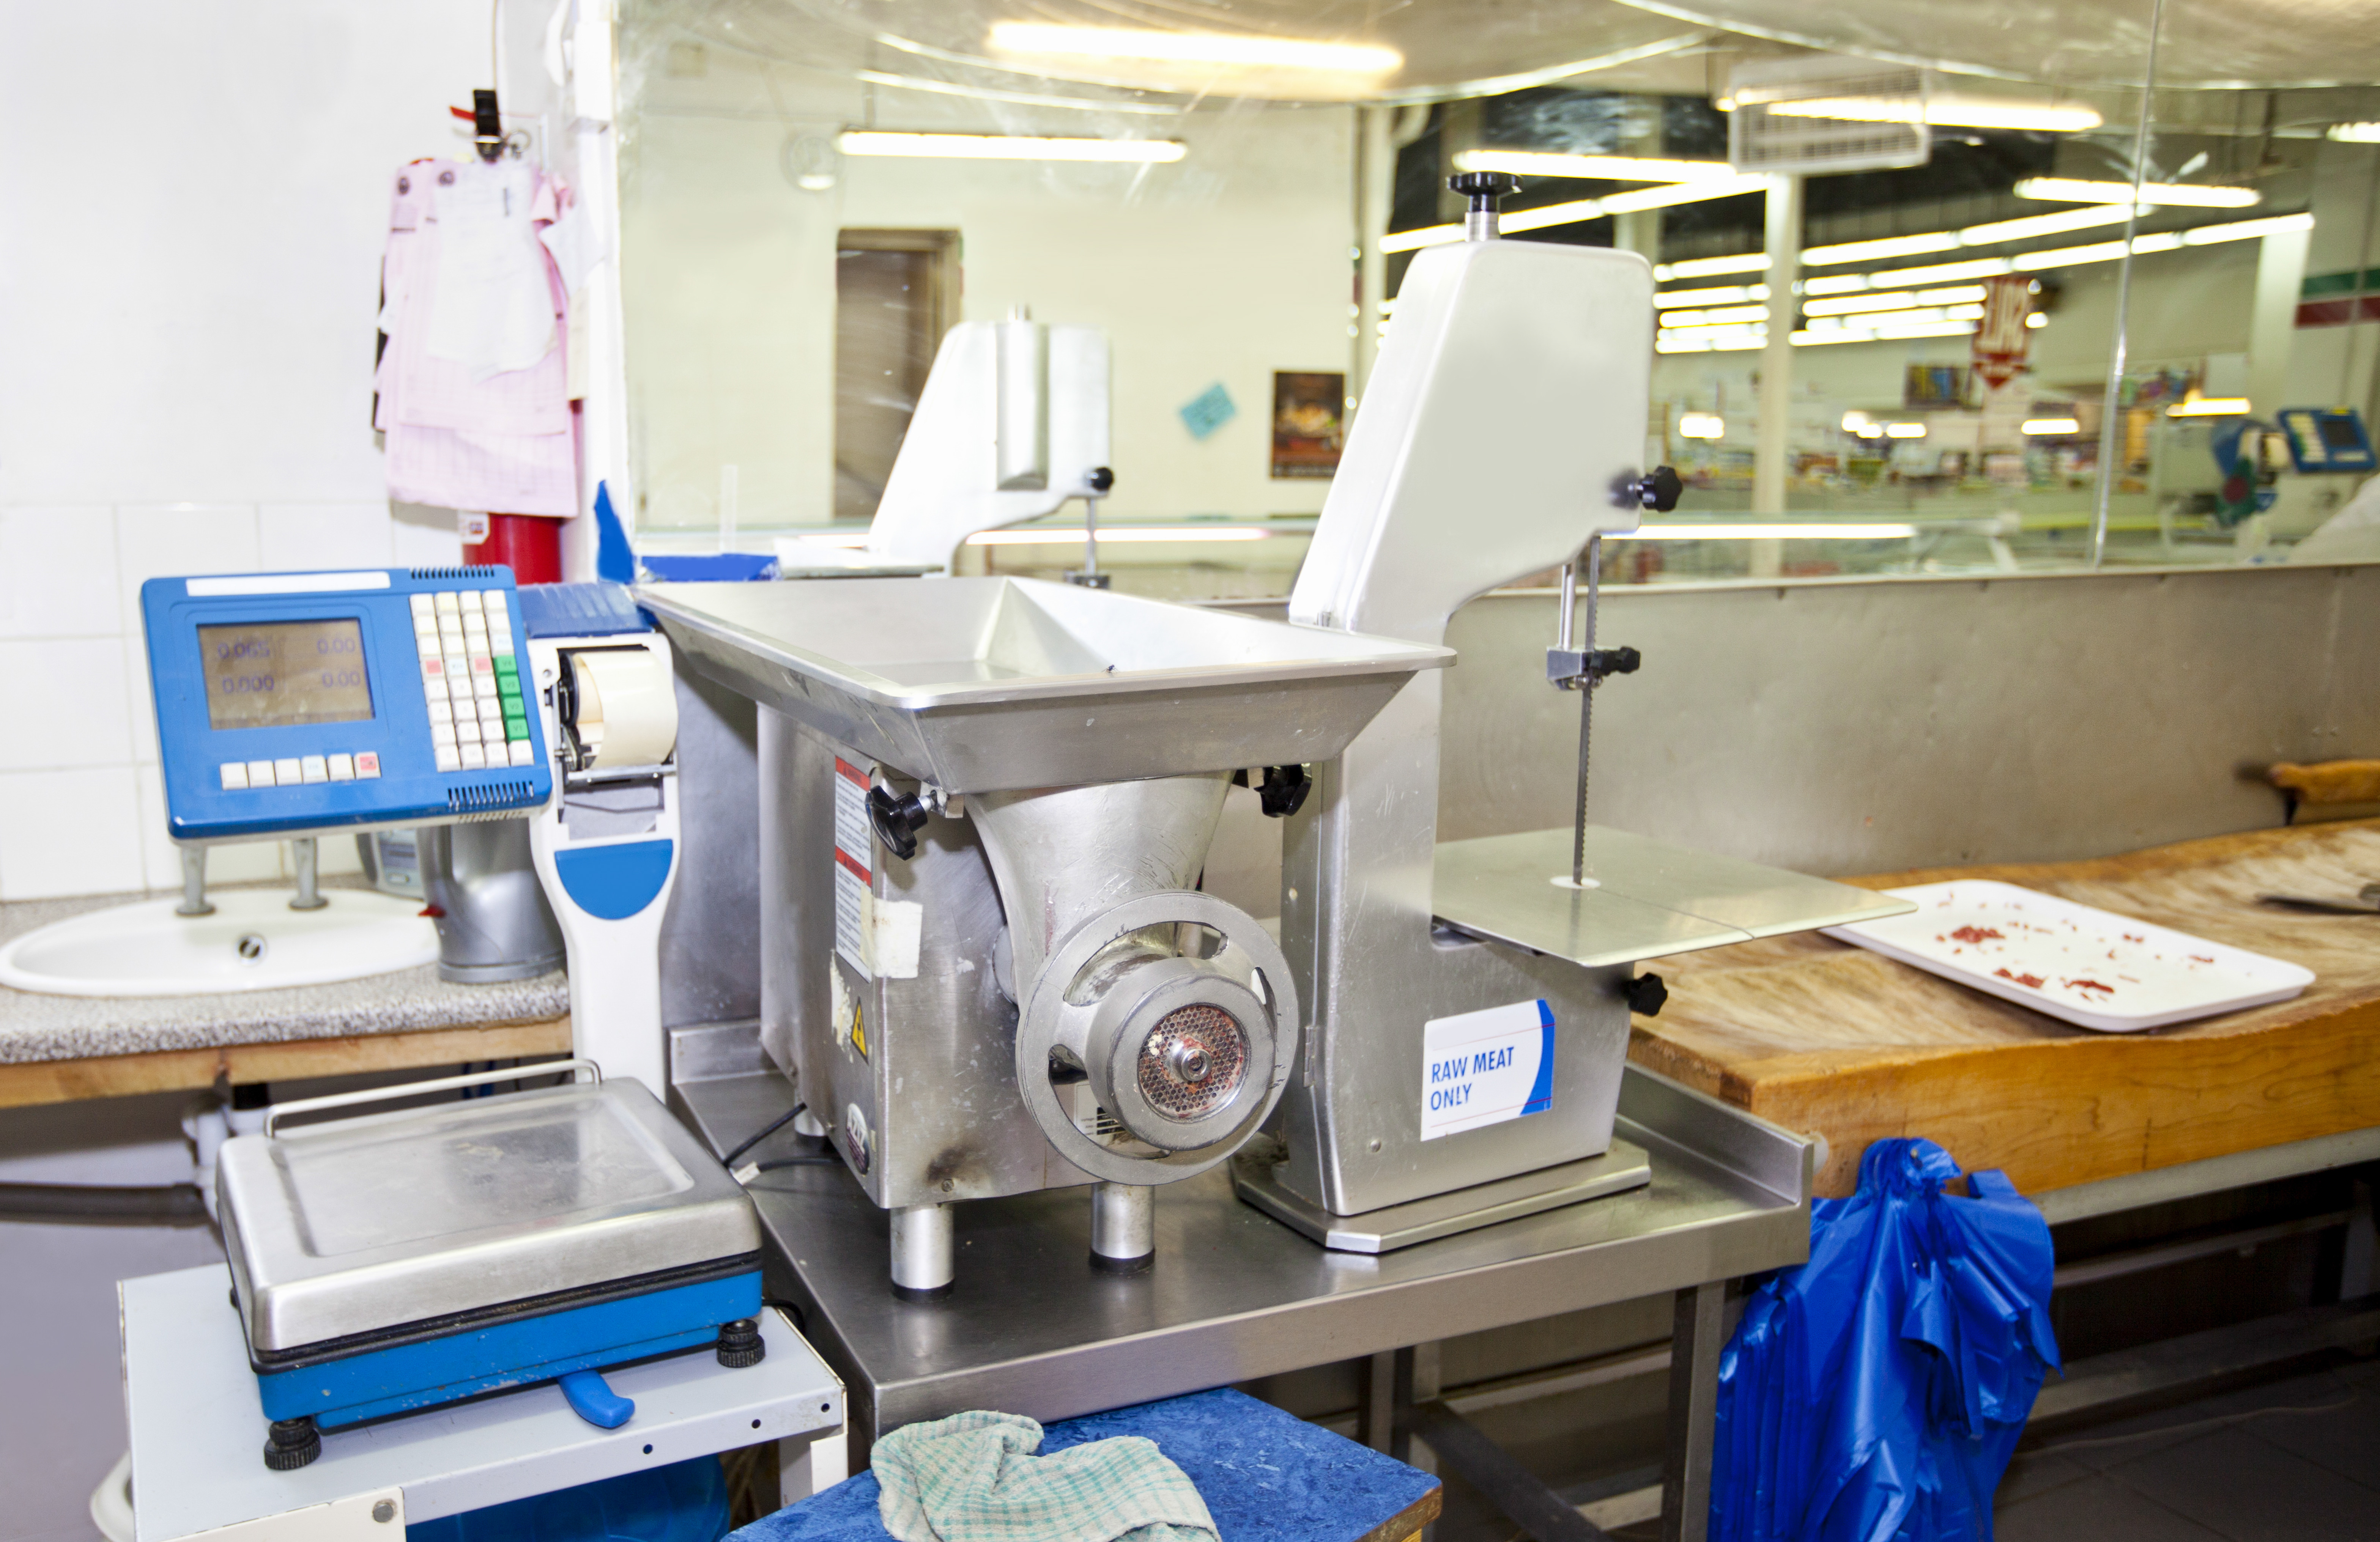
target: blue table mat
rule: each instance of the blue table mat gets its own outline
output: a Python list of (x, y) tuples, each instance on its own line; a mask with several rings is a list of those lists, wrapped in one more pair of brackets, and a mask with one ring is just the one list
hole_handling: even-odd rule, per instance
[[(1354, 1542), (1439, 1486), (1438, 1478), (1240, 1392), (1226, 1388), (1048, 1425), (1038, 1455), (1115, 1436), (1148, 1437), (1191, 1477), (1216, 1522), (1222, 1542)], [(879, 1484), (871, 1473), (864, 1473), (731, 1534), (727, 1542), (887, 1542), (879, 1515)]]

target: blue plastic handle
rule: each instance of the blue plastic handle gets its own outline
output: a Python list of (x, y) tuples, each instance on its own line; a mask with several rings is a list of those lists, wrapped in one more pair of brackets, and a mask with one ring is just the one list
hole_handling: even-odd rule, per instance
[(592, 1425), (604, 1429), (616, 1428), (627, 1422), (636, 1410), (633, 1401), (614, 1393), (599, 1371), (580, 1370), (559, 1378), (560, 1388), (574, 1412)]

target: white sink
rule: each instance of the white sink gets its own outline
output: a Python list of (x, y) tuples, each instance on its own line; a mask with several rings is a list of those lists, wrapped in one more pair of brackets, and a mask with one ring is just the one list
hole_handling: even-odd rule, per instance
[(83, 915), (42, 928), (0, 946), (0, 985), (37, 993), (88, 997), (151, 997), (227, 993), (346, 981), (433, 963), (440, 951), (434, 924), (419, 914), (420, 904), (369, 891), (324, 890), (325, 907), (309, 912), (289, 908), (290, 889), (223, 891), (210, 895), (215, 913), (198, 918), (176, 916), (177, 898), (155, 899)]

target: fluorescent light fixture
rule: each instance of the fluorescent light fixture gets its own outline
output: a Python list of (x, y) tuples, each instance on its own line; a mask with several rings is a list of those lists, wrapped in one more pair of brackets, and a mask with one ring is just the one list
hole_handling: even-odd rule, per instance
[[(1702, 200), (1767, 191), (1770, 179), (1765, 176), (1736, 176), (1724, 179), (1667, 185), (1610, 195), (1599, 200), (1602, 212), (1616, 214)], [(1513, 218), (1526, 220), (1533, 212), (1524, 212)], [(1512, 220), (1506, 220), (1503, 228), (1513, 228)]]
[(1768, 285), (1763, 285), (1718, 286), (1700, 289), (1678, 290), (1658, 293), (1655, 297), (1656, 309), (1663, 311), (1708, 305), (1767, 299), (1769, 295)]
[(2028, 435), (2052, 436), (2057, 435), (2072, 435), (2080, 432), (2079, 420), (2072, 416), (2026, 419), (2021, 424), (2022, 431)]
[(1844, 414), (1840, 422), (1843, 431), (1857, 434), (1864, 434), (1876, 427), (1875, 420), (1865, 412), (1854, 409)]
[(2196, 417), (2243, 416), (2251, 410), (2250, 399), (2242, 397), (2214, 397), (2192, 396), (2168, 409), (2168, 416), (2179, 418)]
[(1452, 159), (1458, 171), (1498, 171), (1524, 176), (1669, 183), (1732, 178), (1737, 174), (1728, 162), (1671, 159), (1626, 155), (1580, 154), (1476, 149), (1460, 152)]
[(2097, 204), (2040, 215), (2022, 217), (1966, 227), (1958, 232), (1961, 246), (1997, 245), (2122, 223), (2130, 216), (2125, 206)]
[(1212, 65), (1376, 76), (1401, 68), (1403, 55), (1391, 47), (1266, 36), (1003, 21), (993, 24), (988, 36), (990, 48), (1001, 53)]
[(2122, 222), (2129, 216), (2124, 206), (2095, 206), (1979, 225), (1954, 231), (1942, 231), (1810, 248), (1801, 255), (1804, 264), (1828, 266), (1953, 250), (1965, 247), (1989, 246)]
[(1736, 324), (1763, 322), (1769, 318), (1768, 307), (1761, 304), (1747, 305), (1669, 312), (1662, 315), (1659, 323), (1662, 329), (1667, 331), (1701, 326)]
[[(1223, 525), (1175, 527), (1101, 525), (1098, 537), (1099, 544), (1247, 541), (1268, 539), (1273, 532), (1262, 528), (1245, 525)], [(1082, 544), (1087, 537), (1083, 528), (1055, 528), (1040, 527), (981, 531), (968, 537), (965, 544), (978, 546)]]
[(1982, 285), (1964, 285), (1918, 291), (1898, 291), (1861, 294), (1834, 298), (1806, 300), (1803, 308), (1805, 315), (1815, 317), (1981, 302), (1986, 294)]
[(862, 81), (901, 90), (1026, 105), (1148, 115), (1178, 115), (1183, 110), (1176, 106), (1106, 99), (1008, 91), (906, 76), (869, 69), (856, 70), (853, 77)]
[(1711, 523), (1666, 522), (1642, 524), (1633, 531), (1609, 533), (1604, 539), (1610, 540), (1906, 540), (1918, 533), (1913, 523), (1875, 523), (1770, 522)]
[(2187, 246), (2201, 246), (2314, 228), (2314, 218), (2309, 212), (2200, 227), (2180, 232), (2180, 242)]
[[(1926, 97), (1922, 109), (1909, 97), (1835, 97), (1757, 103), (1772, 115), (1823, 118), (1853, 122), (1912, 123), (1925, 121), (1935, 126), (2074, 133), (2100, 127), (2104, 119), (2096, 110), (2080, 103), (1937, 94)], [(1718, 104), (1726, 111), (1737, 103), (1724, 97)]]
[[(1732, 176), (1724, 180), (1674, 183), (1621, 193), (1599, 199), (1580, 200), (1502, 214), (1500, 230), (1509, 236), (1591, 220), (1607, 215), (1764, 191), (1769, 180), (1765, 176)], [(1379, 248), (1385, 254), (1463, 239), (1464, 225), (1447, 224), (1389, 234), (1380, 239)]]
[[(2151, 182), (2139, 187), (2139, 200), (2144, 204), (2181, 207), (2232, 208), (2251, 207), (2261, 201), (2261, 194), (2249, 188)], [(2052, 177), (2034, 177), (2019, 180), (2013, 188), (2016, 196), (2034, 200), (2086, 203), (2120, 203), (2133, 197), (2133, 187), (2125, 182)]]
[(1766, 272), (1769, 262), (1765, 253), (1756, 252), (1700, 259), (1685, 260), (1656, 266), (1656, 278), (1659, 281)]
[(2362, 121), (2341, 123), (2330, 126), (2325, 131), (2326, 138), (2336, 141), (2360, 143), (2380, 143), (2380, 122)]
[(838, 145), (844, 154), (860, 156), (1091, 162), (1168, 163), (1183, 160), (1186, 146), (1174, 140), (1092, 139), (848, 130), (839, 135)]
[(1912, 440), (1925, 437), (1928, 431), (1925, 423), (1918, 421), (1897, 421), (1885, 424), (1885, 437), (1896, 440)]
[(2014, 271), (2012, 263), (2007, 258), (1990, 258), (1869, 274), (1866, 279), (1871, 286), (1879, 288), (1913, 287), (1952, 283), (2008, 273)]
[(2025, 324), (2029, 330), (2036, 330), (2046, 326), (2049, 319), (2045, 313), (2034, 311), (2027, 315)]
[(1683, 438), (1716, 441), (1723, 437), (1726, 424), (1721, 417), (1714, 413), (1697, 412), (1686, 412), (1680, 417), (1677, 426), (1677, 433)]
[(1961, 245), (1954, 232), (1940, 232), (1807, 248), (1801, 253), (1803, 263), (1821, 266), (1954, 250)]

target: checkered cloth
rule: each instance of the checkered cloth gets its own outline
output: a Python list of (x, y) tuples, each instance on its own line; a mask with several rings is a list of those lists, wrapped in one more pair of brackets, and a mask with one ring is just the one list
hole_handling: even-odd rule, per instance
[(1019, 1415), (977, 1410), (898, 1429), (874, 1444), (870, 1465), (880, 1486), (880, 1511), (883, 1525), (900, 1542), (1219, 1542), (1216, 1525), (1192, 1481), (1151, 1439), (1121, 1436), (1079, 1445), (1046, 1457), (1034, 1456), (1044, 1436), (1040, 1424)]

